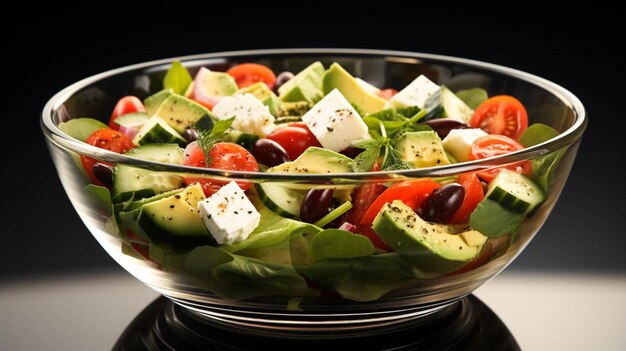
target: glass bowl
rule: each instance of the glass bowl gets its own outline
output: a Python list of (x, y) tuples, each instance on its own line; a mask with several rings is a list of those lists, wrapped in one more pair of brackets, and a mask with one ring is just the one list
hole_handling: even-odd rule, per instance
[[(44, 107), (41, 124), (52, 158), (70, 201), (89, 230), (107, 252), (126, 270), (145, 284), (201, 318), (231, 328), (270, 332), (338, 334), (403, 324), (446, 309), (503, 270), (525, 247), (538, 231), (557, 201), (571, 169), (587, 120), (583, 105), (573, 94), (558, 85), (533, 75), (497, 65), (452, 57), (408, 52), (338, 49), (282, 49), (215, 53), (177, 58), (194, 74), (202, 66), (217, 71), (225, 71), (232, 65), (245, 62), (257, 62), (268, 66), (276, 72), (288, 71), (297, 72), (316, 60), (327, 66), (337, 61), (351, 73), (377, 86), (400, 89), (421, 74), (454, 90), (479, 87), (486, 89), (490, 95), (509, 94), (521, 100), (528, 110), (529, 124), (541, 122), (559, 131), (559, 136), (531, 147), (498, 157), (438, 167), (371, 173), (317, 174), (251, 173), (190, 167), (146, 161), (97, 148), (73, 139), (58, 128), (59, 123), (72, 118), (88, 116), (106, 122), (117, 99), (126, 95), (135, 95), (142, 99), (160, 90), (163, 77), (173, 58), (138, 64), (105, 72), (79, 81), (56, 94)], [(290, 233), (259, 240), (253, 250), (233, 250), (229, 253), (201, 242), (176, 248), (156, 242), (139, 241), (120, 228), (120, 223), (129, 219), (119, 219), (120, 203), (112, 204), (109, 192), (90, 185), (79, 160), (81, 155), (112, 164), (136, 167), (151, 172), (257, 183), (273, 183), (277, 186), (300, 189), (333, 187), (348, 192), (368, 184), (389, 184), (415, 179), (430, 178), (443, 182), (461, 174), (528, 161), (540, 166), (546, 178), (545, 201), (525, 218), (517, 230), (509, 235), (488, 239), (470, 264), (435, 272), (408, 257), (395, 253), (376, 254), (357, 258), (331, 258), (313, 263), (308, 255), (312, 233)], [(279, 222), (274, 230), (284, 229), (289, 223)]]

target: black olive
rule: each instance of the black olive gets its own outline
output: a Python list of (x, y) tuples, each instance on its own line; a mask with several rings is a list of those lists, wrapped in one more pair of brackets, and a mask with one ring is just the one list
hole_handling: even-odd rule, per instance
[(286, 151), (281, 145), (274, 141), (269, 139), (262, 138), (257, 140), (252, 147), (251, 151), (253, 155), (258, 162), (267, 166), (271, 167), (290, 161), (289, 155)]
[(421, 217), (428, 221), (441, 223), (445, 223), (461, 205), (465, 196), (465, 190), (459, 183), (451, 183), (434, 190), (426, 200), (422, 204), (421, 208), (422, 212)]
[(466, 124), (459, 121), (447, 118), (441, 119), (435, 119), (420, 123), (422, 124), (430, 126), (439, 136), (442, 139), (448, 135), (451, 130), (456, 129), (465, 129), (470, 127)]
[(112, 177), (113, 171), (112, 166), (100, 163), (96, 163), (92, 168), (94, 176), (103, 184), (108, 187), (112, 187)]
[(305, 222), (313, 223), (325, 216), (328, 213), (332, 203), (334, 189), (311, 189), (305, 196), (301, 205), (300, 212), (300, 219)]

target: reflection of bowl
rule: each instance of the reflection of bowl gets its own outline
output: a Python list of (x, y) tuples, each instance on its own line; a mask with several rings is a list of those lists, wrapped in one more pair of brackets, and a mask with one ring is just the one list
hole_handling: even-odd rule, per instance
[[(539, 122), (549, 125), (561, 133), (558, 137), (523, 150), (495, 158), (433, 168), (378, 173), (375, 177), (366, 173), (302, 175), (232, 172), (171, 165), (140, 160), (93, 147), (70, 138), (56, 127), (61, 121), (75, 117), (89, 116), (105, 120), (118, 97), (132, 94), (143, 98), (161, 89), (160, 82), (171, 60), (156, 61), (114, 70), (85, 79), (63, 90), (50, 100), (43, 111), (42, 127), (62, 183), (81, 218), (98, 241), (119, 264), (151, 288), (198, 313), (221, 323), (236, 323), (240, 326), (288, 330), (351, 330), (396, 323), (426, 315), (457, 301), (497, 274), (516, 257), (529, 242), (546, 219), (564, 186), (586, 124), (585, 110), (579, 100), (566, 90), (552, 83), (529, 74), (490, 64), (435, 55), (363, 50), (294, 49), (238, 52), (200, 55), (180, 59), (193, 72), (202, 66), (221, 71), (239, 62), (260, 62), (276, 71), (297, 71), (318, 60), (327, 65), (337, 61), (352, 73), (378, 86), (400, 88), (420, 74), (425, 74), (435, 81), (454, 90), (477, 87), (485, 88), (491, 94), (510, 94), (521, 100), (527, 108), (531, 123)], [(79, 155), (86, 155), (97, 160), (171, 174), (193, 174), (198, 177), (241, 179), (256, 183), (276, 182), (289, 187), (328, 187), (328, 181), (350, 188), (373, 182), (396, 182), (410, 178), (448, 177), (463, 173), (527, 160), (543, 165), (542, 171), (551, 175), (544, 203), (527, 216), (514, 234), (487, 241), (478, 252), (476, 259), (468, 264), (435, 272), (422, 259), (394, 253), (347, 259), (335, 257), (312, 264), (304, 258), (292, 263), (295, 251), (309, 244), (302, 234), (283, 237), (257, 249), (228, 254), (208, 246), (174, 249), (163, 244), (142, 242), (143, 247), (118, 228), (120, 218), (112, 215), (108, 195), (91, 191), (77, 159)], [(287, 255), (257, 256), (264, 251), (287, 250)], [(281, 262), (269, 263), (249, 256)], [(147, 249), (149, 260), (139, 255)]]

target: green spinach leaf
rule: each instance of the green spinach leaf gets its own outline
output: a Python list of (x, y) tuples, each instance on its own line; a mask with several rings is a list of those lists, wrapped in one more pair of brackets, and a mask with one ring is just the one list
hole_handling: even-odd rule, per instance
[(471, 228), (477, 230), (487, 237), (498, 237), (514, 233), (518, 229), (525, 217), (525, 214), (516, 213), (502, 207), (498, 202), (488, 199), (483, 199), (470, 216), (470, 224)]
[(374, 252), (374, 248), (370, 240), (365, 236), (337, 229), (329, 229), (321, 232), (314, 236), (312, 240), (312, 258), (313, 262), (331, 258), (354, 258), (372, 255)]

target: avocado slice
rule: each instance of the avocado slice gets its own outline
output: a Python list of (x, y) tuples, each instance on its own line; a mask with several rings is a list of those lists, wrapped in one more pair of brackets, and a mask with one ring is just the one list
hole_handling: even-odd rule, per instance
[(352, 172), (352, 159), (344, 155), (330, 150), (317, 147), (309, 147), (306, 151), (299, 156), (295, 161), (284, 163), (269, 169), (268, 172), (279, 173), (348, 173)]
[(205, 115), (211, 115), (208, 109), (201, 105), (181, 95), (176, 94), (172, 94), (164, 100), (155, 113), (155, 115), (159, 117), (179, 133), (183, 133), (187, 129), (195, 125), (196, 121)]
[(321, 99), (324, 95), (321, 88), (322, 79), (325, 69), (321, 62), (318, 61), (313, 63), (297, 74), (291, 79), (278, 88), (279, 97), (284, 102), (290, 102), (305, 101), (313, 103)]
[(337, 63), (333, 63), (324, 75), (322, 82), (322, 89), (325, 95), (329, 93), (333, 90), (338, 89), (345, 98), (351, 103), (357, 106), (361, 110), (367, 113), (374, 113), (383, 109), (385, 105), (386, 100), (364, 89), (353, 76)]
[(416, 132), (405, 132), (399, 137), (395, 143), (394, 148), (402, 153), (403, 160), (412, 162), (417, 168), (451, 164), (444, 151), (441, 139), (435, 131), (418, 131)]
[(409, 207), (399, 200), (395, 200), (392, 204), (385, 204), (375, 219), (372, 227), (382, 240), (396, 252), (400, 254), (422, 271), (437, 273), (448, 273), (459, 269), (477, 256), (487, 237), (474, 230), (467, 230), (463, 231), (463, 227), (439, 224), (428, 222), (422, 219)]
[(173, 90), (171, 89), (165, 89), (158, 92), (148, 97), (144, 101), (144, 106), (146, 110), (146, 116), (153, 116), (156, 112), (165, 99), (174, 94)]

